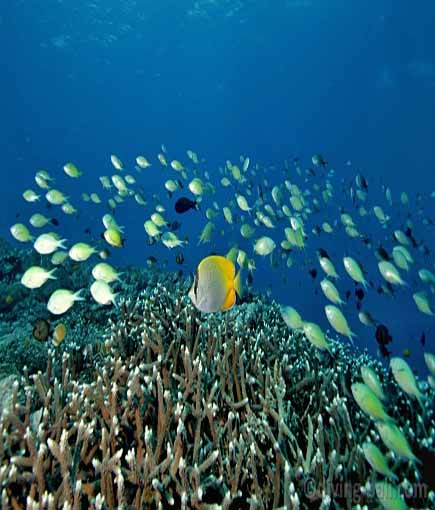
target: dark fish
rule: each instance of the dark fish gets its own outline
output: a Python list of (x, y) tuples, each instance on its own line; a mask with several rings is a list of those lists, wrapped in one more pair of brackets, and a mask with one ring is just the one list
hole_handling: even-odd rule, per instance
[(247, 277), (247, 281), (250, 286), (253, 282), (253, 277), (251, 273), (248, 273)]
[(328, 258), (329, 260), (329, 256), (327, 252), (327, 251), (322, 248), (319, 248), (317, 251), (318, 255), (323, 258), (324, 257)]
[(347, 301), (349, 300), (351, 293), (352, 292), (348, 290), (347, 292), (346, 290), (345, 296)]
[(183, 264), (184, 260), (184, 257), (182, 253), (178, 253), (175, 258), (176, 263), (180, 265)]
[(149, 268), (153, 266), (153, 265), (157, 263), (157, 259), (153, 256), (150, 256), (146, 258), (147, 265)]
[(425, 346), (426, 340), (425, 334), (423, 331), (420, 338), (420, 342), (422, 346)]
[(362, 301), (363, 300), (365, 295), (363, 289), (359, 288), (358, 287), (355, 291), (355, 295), (358, 301)]
[(198, 210), (198, 205), (196, 201), (193, 201), (186, 197), (180, 197), (176, 202), (174, 207), (175, 211), (179, 214), (185, 213), (191, 209)]
[(386, 346), (382, 344), (380, 344), (379, 347), (379, 352), (382, 357), (387, 358), (392, 354), (392, 352), (388, 350)]
[(179, 229), (181, 225), (181, 223), (177, 221), (172, 221), (174, 222), (170, 223), (168, 227), (170, 231), (174, 231), (173, 232)]
[(312, 163), (316, 166), (323, 166), (323, 167), (327, 165), (327, 161), (325, 160), (321, 154), (316, 154), (312, 156)]
[(90, 233), (92, 233), (90, 228), (88, 226), (84, 231), (85, 234), (90, 235), (92, 234)]
[(362, 238), (362, 242), (367, 246), (370, 247), (371, 245), (371, 241), (370, 237), (366, 236)]
[(49, 221), (54, 225), (57, 226), (59, 225), (59, 221), (55, 218), (53, 218)]
[(389, 254), (388, 256), (388, 252), (381, 246), (379, 246), (376, 253), (379, 259), (386, 260), (384, 261), (389, 261), (391, 260)]
[(384, 346), (392, 342), (392, 338), (386, 326), (382, 324), (381, 324), (376, 327), (375, 337), (377, 341), (380, 346), (382, 345)]
[(369, 189), (368, 188), (368, 184), (367, 181), (364, 176), (363, 176), (360, 174), (358, 174), (355, 179), (356, 184), (358, 188), (365, 190)]
[(317, 270), (314, 268), (313, 268), (309, 270), (309, 273), (312, 278), (315, 279), (317, 275)]
[(184, 187), (184, 185), (182, 181), (178, 179), (177, 180), (177, 181), (181, 189), (185, 188)]
[(406, 236), (410, 239), (414, 248), (418, 247), (418, 243), (417, 242), (413, 236), (411, 229), (408, 227), (405, 231)]

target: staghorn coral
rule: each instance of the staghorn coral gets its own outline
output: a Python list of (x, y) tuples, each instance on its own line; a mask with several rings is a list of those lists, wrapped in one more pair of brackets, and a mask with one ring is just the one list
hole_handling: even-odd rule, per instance
[[(225, 314), (201, 315), (188, 303), (185, 284), (170, 276), (152, 285), (138, 297), (122, 303), (99, 350), (88, 348), (80, 359), (75, 355), (49, 350), (46, 370), (30, 376), (26, 370), (20, 383), (14, 383), (11, 408), (1, 421), (0, 474), (2, 508), (56, 509), (198, 509), (202, 510), (344, 508), (373, 507), (377, 499), (366, 481), (374, 478), (360, 448), (367, 436), (379, 441), (373, 422), (360, 413), (349, 392), (350, 383), (358, 378), (360, 364), (372, 364), (390, 386), (390, 414), (403, 426), (416, 454), (434, 456), (434, 411), (428, 407), (423, 417), (413, 403), (394, 386), (389, 375), (365, 355), (358, 355), (332, 340), (334, 356), (319, 354), (300, 333), (289, 331), (281, 319), (279, 308), (255, 298)], [(396, 459), (393, 468), (406, 488), (422, 478), (413, 465)], [(412, 498), (414, 508), (430, 508), (431, 493)]]

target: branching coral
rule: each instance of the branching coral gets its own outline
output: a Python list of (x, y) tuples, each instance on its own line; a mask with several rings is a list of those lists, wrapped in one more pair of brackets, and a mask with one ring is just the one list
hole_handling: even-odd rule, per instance
[[(46, 372), (24, 377), (20, 385), (15, 385), (10, 410), (1, 421), (0, 476), (2, 508), (57, 509), (162, 509), (171, 508), (211, 510), (260, 509), (356, 508), (355, 503), (373, 505), (376, 497), (364, 487), (371, 473), (360, 446), (368, 435), (377, 440), (374, 424), (360, 413), (348, 390), (362, 363), (374, 363), (365, 356), (357, 356), (332, 340), (334, 358), (318, 353), (300, 333), (290, 333), (281, 318), (278, 306), (256, 301), (239, 305), (224, 315), (200, 315), (187, 300), (182, 283), (167, 283), (148, 288), (138, 299), (122, 303), (98, 356), (87, 356), (84, 361), (94, 363), (93, 370), (77, 373), (77, 358), (66, 354), (60, 359), (50, 350)], [(416, 451), (423, 449), (433, 455), (433, 409), (421, 417), (404, 396), (393, 390), (392, 415), (404, 426)], [(397, 460), (399, 479), (416, 482), (415, 466)], [(429, 507), (428, 498), (413, 501), (418, 508)]]

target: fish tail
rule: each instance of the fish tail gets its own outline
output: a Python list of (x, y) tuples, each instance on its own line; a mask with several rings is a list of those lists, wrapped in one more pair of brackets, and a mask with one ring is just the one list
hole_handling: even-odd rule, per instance
[(388, 477), (392, 480), (396, 482), (399, 480), (398, 476), (391, 470), (389, 470), (387, 474)]
[(83, 288), (74, 293), (74, 301), (82, 301), (86, 299), (80, 295), (85, 289)]
[(424, 401), (426, 398), (422, 393), (418, 392), (416, 395), (416, 398), (424, 414), (426, 413), (426, 409), (424, 405)]
[(242, 270), (240, 269), (235, 278), (234, 283), (234, 288), (239, 298), (242, 298), (243, 293), (242, 282), (241, 276)]
[(350, 342), (353, 347), (355, 345), (354, 342), (353, 338), (358, 336), (353, 332), (351, 331), (350, 330), (348, 335), (346, 335)]

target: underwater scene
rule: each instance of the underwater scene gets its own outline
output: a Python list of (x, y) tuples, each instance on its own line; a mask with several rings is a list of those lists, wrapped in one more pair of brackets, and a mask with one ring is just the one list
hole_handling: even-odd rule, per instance
[(435, 510), (435, 5), (423, 0), (411, 10), (409, 2), (344, 2), (337, 0), (51, 0), (39, 1), (9, 0), (0, 7), (3, 56), (2, 97), (2, 155), (0, 204), (0, 509), (61, 510)]

